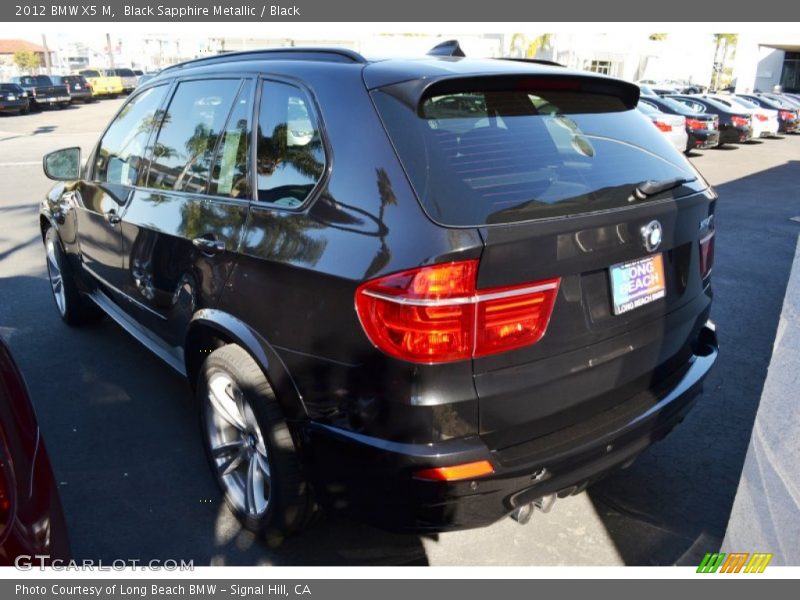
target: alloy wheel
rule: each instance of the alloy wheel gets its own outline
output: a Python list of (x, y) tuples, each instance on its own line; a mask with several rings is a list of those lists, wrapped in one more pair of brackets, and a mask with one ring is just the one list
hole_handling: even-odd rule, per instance
[(229, 374), (222, 372), (212, 374), (208, 382), (208, 400), (206, 404), (206, 432), (209, 450), (220, 481), (229, 499), (237, 510), (252, 518), (261, 518), (269, 506), (271, 486), (271, 472), (266, 443), (252, 408), (244, 395)]
[(55, 242), (52, 238), (46, 240), (47, 267), (52, 291), (59, 311), (62, 316), (65, 314), (66, 304), (66, 300), (62, 273), (58, 263)]

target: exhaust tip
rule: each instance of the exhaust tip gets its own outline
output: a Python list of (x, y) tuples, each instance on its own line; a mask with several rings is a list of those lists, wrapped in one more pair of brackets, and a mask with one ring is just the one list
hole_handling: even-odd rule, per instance
[(533, 503), (529, 503), (519, 507), (513, 511), (510, 515), (511, 518), (521, 525), (529, 523), (533, 515), (534, 509)]

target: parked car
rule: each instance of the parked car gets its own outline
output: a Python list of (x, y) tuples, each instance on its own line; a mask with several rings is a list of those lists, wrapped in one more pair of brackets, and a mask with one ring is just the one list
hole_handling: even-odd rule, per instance
[(128, 68), (105, 69), (105, 75), (111, 77), (115, 76), (120, 78), (122, 84), (123, 92), (128, 93), (132, 92), (135, 88), (137, 84), (137, 77), (133, 70)]
[(765, 93), (764, 96), (772, 99), (785, 105), (789, 108), (796, 110), (800, 109), (800, 100), (791, 97), (790, 95), (781, 93), (782, 94)]
[(63, 85), (67, 88), (71, 102), (79, 101), (86, 103), (93, 101), (91, 86), (83, 76), (79, 75), (58, 75), (52, 77), (54, 84)]
[(687, 152), (694, 149), (714, 148), (720, 144), (719, 124), (718, 116), (714, 114), (702, 113), (692, 109), (685, 104), (669, 98), (664, 98), (653, 95), (640, 97), (640, 104), (648, 104), (661, 111), (670, 114), (683, 116), (685, 119), (687, 135)]
[(30, 111), (30, 104), (28, 94), (20, 85), (13, 83), (0, 83), (0, 112), (16, 112), (20, 114), (28, 114)]
[(29, 560), (42, 560), (48, 565), (53, 559), (66, 560), (70, 557), (69, 544), (63, 511), (49, 459), (24, 380), (5, 341), (0, 337), (0, 565), (13, 566), (17, 557), (24, 556)]
[(688, 134), (686, 128), (686, 121), (685, 117), (679, 115), (664, 113), (654, 108), (652, 104), (640, 101), (636, 107), (648, 117), (678, 151), (683, 152), (687, 151), (688, 147)]
[(741, 97), (754, 103), (763, 108), (769, 109), (778, 110), (779, 132), (786, 133), (790, 133), (800, 129), (800, 119), (797, 112), (793, 111), (788, 105), (762, 94), (737, 94), (737, 97)]
[(30, 105), (30, 107), (40, 109), (46, 106), (62, 109), (70, 104), (70, 98), (67, 88), (63, 85), (55, 85), (47, 75), (34, 75), (32, 76), (20, 76), (11, 78), (12, 82), (18, 84), (21, 88), (27, 92)]
[(776, 136), (779, 130), (778, 111), (769, 109), (762, 108), (755, 104), (743, 98), (729, 95), (714, 95), (709, 97), (733, 110), (743, 111), (750, 115), (753, 128), (753, 137), (759, 138)]
[(680, 102), (701, 113), (715, 114), (719, 117), (720, 145), (728, 143), (739, 143), (749, 141), (753, 136), (753, 129), (751, 116), (742, 109), (733, 109), (721, 103), (706, 97), (694, 95), (670, 95), (668, 97)]
[(124, 91), (123, 83), (121, 78), (117, 76), (111, 76), (105, 75), (101, 69), (88, 68), (77, 71), (77, 74), (83, 76), (86, 81), (90, 85), (93, 97), (106, 97), (115, 98)]
[[(433, 56), (418, 60), (369, 61), (351, 50), (290, 48), (213, 56), (167, 68), (131, 95), (88, 156), (84, 172), (78, 147), (47, 154), (44, 173), (58, 181), (41, 204), (41, 226), (56, 306), (66, 324), (77, 325), (108, 315), (190, 381), (210, 464), (228, 504), (248, 530), (294, 532), (305, 525), (313, 502), (393, 528), (427, 532), (487, 525), (510, 514), (523, 522), (534, 507), (579, 491), (667, 434), (690, 410), (718, 353), (710, 312), (716, 193), (635, 107), (640, 93), (634, 84), (594, 74), (530, 62)], [(461, 113), (437, 114), (434, 104), (469, 95)], [(290, 134), (290, 117), (312, 133)]]

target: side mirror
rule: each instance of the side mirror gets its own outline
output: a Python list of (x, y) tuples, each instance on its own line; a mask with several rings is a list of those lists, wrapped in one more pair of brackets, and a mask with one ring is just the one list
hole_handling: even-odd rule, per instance
[(51, 179), (60, 181), (80, 179), (81, 169), (81, 151), (79, 147), (71, 147), (54, 151), (45, 155), (43, 159), (43, 167), (45, 175)]

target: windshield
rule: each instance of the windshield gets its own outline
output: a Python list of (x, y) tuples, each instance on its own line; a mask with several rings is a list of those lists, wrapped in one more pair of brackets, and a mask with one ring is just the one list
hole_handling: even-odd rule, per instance
[(748, 109), (755, 109), (759, 108), (758, 105), (744, 98), (737, 97), (728, 99), (732, 104), (741, 106)]
[(696, 115), (698, 111), (693, 109), (687, 105), (670, 98), (663, 97), (658, 99), (659, 103), (674, 111), (679, 114), (686, 116), (687, 115), (692, 116)]
[(96, 70), (85, 70), (80, 72), (81, 75), (87, 77), (99, 77), (100, 73)]
[[(537, 218), (564, 216), (626, 206), (632, 190), (643, 181), (672, 179), (695, 180), (696, 174), (690, 164), (638, 110), (629, 110), (615, 96), (558, 90), (535, 92), (527, 90), (475, 91), (437, 95), (423, 99), (417, 111), (387, 92), (375, 92), (374, 99), (402, 161), (425, 208), (433, 219), (446, 225), (465, 226), (523, 221)], [(685, 189), (673, 191), (677, 194), (691, 192)]]

